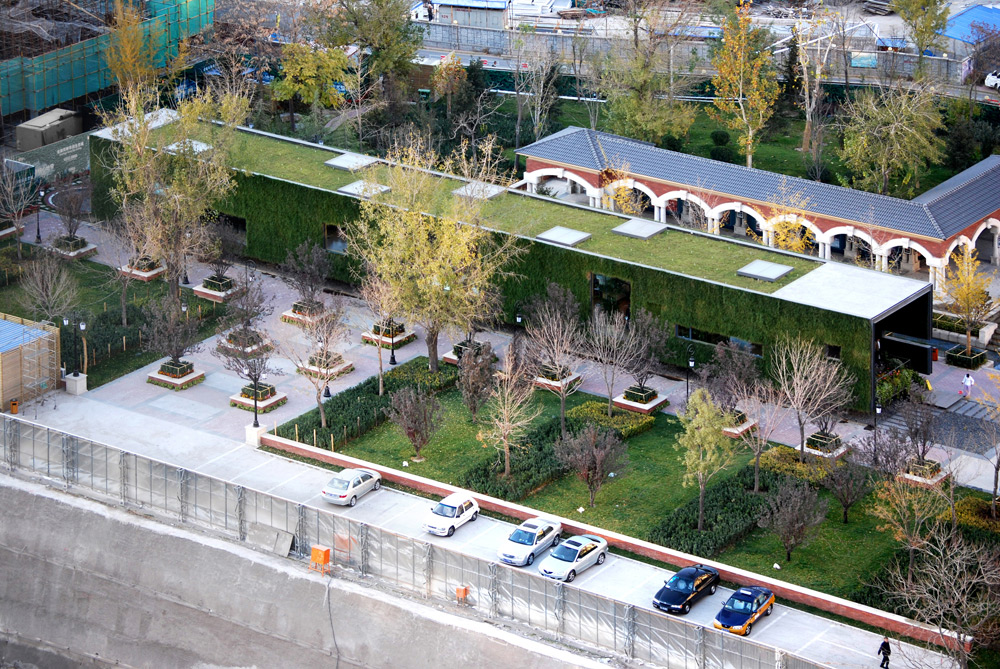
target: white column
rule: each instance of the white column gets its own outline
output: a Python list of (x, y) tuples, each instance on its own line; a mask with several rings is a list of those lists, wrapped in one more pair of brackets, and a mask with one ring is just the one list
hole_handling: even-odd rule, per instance
[(996, 228), (992, 228), (993, 236), (992, 253), (991, 260), (991, 264), (996, 265), (1000, 265), (1000, 231)]
[(657, 222), (665, 222), (665, 214), (663, 206), (654, 206), (654, 220)]
[(719, 218), (716, 216), (710, 216), (708, 220), (709, 220), (709, 230), (712, 234), (719, 235), (721, 231), (720, 222)]

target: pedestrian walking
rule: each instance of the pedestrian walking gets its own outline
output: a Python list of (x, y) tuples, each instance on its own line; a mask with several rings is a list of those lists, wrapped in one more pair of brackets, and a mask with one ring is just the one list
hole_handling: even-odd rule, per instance
[(882, 642), (878, 650), (877, 654), (882, 656), (880, 667), (883, 669), (887, 669), (889, 666), (889, 658), (891, 654), (891, 650), (888, 637), (884, 637)]
[[(967, 397), (971, 396), (971, 388), (975, 385), (975, 381), (971, 374), (967, 372), (962, 382), (964, 389), (966, 398)], [(962, 389), (958, 392), (962, 395)]]

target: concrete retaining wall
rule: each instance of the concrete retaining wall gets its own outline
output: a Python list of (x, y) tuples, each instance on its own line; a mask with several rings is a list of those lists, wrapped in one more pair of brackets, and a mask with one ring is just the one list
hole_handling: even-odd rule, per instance
[[(560, 520), (568, 533), (585, 534), (596, 534), (607, 539), (610, 545), (681, 568), (699, 563), (714, 566), (725, 580), (742, 585), (760, 585), (771, 589), (779, 600), (789, 600), (915, 639), (940, 644), (941, 638), (937, 630), (913, 620), (803, 587), (664, 547), (648, 542), (569, 519), (545, 514)], [(260, 444), (290, 453), (315, 459), (342, 467), (365, 467), (380, 472), (385, 480), (428, 493), (444, 496), (460, 488), (341, 454), (317, 448), (271, 434), (262, 434)], [(524, 506), (480, 494), (474, 494), (481, 508), (524, 520), (538, 515), (538, 511)]]
[(554, 669), (607, 666), (593, 660), (517, 636), (494, 627), (359, 585), (307, 571), (306, 565), (150, 520), (136, 514), (0, 475), (0, 503), (4, 516), (0, 528), (0, 638), (43, 640), (50, 648), (126, 666), (145, 667), (320, 667), (356, 667), (436, 667), (505, 666)]

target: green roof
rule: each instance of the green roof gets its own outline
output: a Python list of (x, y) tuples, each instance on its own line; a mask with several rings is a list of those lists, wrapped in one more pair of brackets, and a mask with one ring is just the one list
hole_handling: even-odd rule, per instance
[[(818, 267), (822, 263), (801, 255), (784, 253), (751, 243), (742, 243), (714, 236), (695, 234), (680, 228), (672, 228), (646, 241), (614, 234), (611, 230), (623, 222), (624, 217), (613, 213), (565, 204), (546, 198), (507, 192), (489, 201), (484, 208), (485, 217), (491, 227), (530, 238), (558, 225), (589, 233), (592, 237), (574, 249), (763, 293), (772, 293)], [(360, 174), (332, 168), (323, 164), (343, 151), (251, 130), (243, 130), (235, 137), (231, 163), (237, 169), (332, 192), (362, 178)], [(757, 259), (791, 266), (794, 270), (773, 283), (737, 276), (737, 270)], [(204, 136), (194, 138), (211, 144), (212, 128), (206, 124)], [(454, 184), (443, 184), (442, 192), (446, 193), (460, 184), (456, 177)], [(154, 132), (170, 135), (171, 128), (168, 124)]]

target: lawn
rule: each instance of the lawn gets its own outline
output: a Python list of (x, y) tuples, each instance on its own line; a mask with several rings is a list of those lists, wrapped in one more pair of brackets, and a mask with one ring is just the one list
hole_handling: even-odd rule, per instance
[[(776, 535), (763, 529), (757, 529), (741, 542), (714, 558), (724, 563), (762, 574), (771, 574), (782, 580), (807, 587), (836, 596), (847, 598), (861, 586), (860, 579), (878, 573), (898, 545), (890, 533), (876, 529), (881, 522), (867, 511), (872, 501), (871, 496), (851, 509), (848, 525), (842, 524), (842, 507), (825, 491), (821, 491), (821, 498), (829, 500), (829, 507), (826, 520), (815, 529), (807, 543), (795, 549), (790, 563), (786, 562), (784, 550)], [(780, 573), (772, 569), (775, 562), (781, 565)]]

